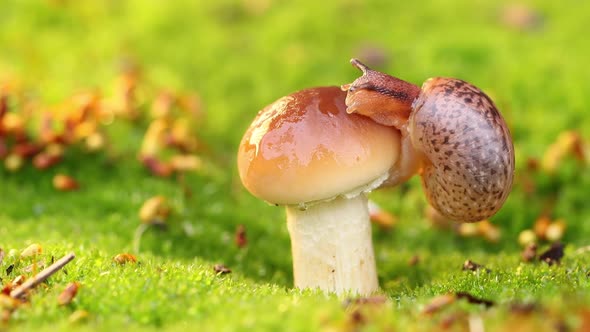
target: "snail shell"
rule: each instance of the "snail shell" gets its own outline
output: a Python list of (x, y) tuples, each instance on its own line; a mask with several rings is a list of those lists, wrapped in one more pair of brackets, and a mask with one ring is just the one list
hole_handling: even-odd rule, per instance
[(383, 125), (396, 127), (402, 133), (402, 142), (410, 140), (411, 144), (404, 145), (398, 164), (393, 165), (387, 185), (396, 185), (418, 172), (421, 176), (426, 195), (432, 206), (444, 216), (454, 220), (467, 222), (478, 221), (489, 218), (501, 208), (511, 189), (515, 165), (513, 143), (506, 123), (489, 97), (478, 88), (464, 81), (451, 78), (433, 78), (426, 81), (420, 89), (414, 85), (383, 73), (372, 70), (354, 58), (351, 63), (364, 72), (355, 82), (341, 86), (347, 93), (346, 103), (348, 107), (347, 112), (364, 115)]
[(449, 218), (460, 221), (479, 221), (490, 217), (498, 211), (508, 196), (512, 185), (515, 161), (513, 143), (506, 123), (489, 97), (478, 88), (461, 80), (449, 78), (432, 78), (424, 83), (419, 97), (413, 102), (408, 128), (413, 147), (423, 153), (422, 181), (427, 198), (434, 208)]

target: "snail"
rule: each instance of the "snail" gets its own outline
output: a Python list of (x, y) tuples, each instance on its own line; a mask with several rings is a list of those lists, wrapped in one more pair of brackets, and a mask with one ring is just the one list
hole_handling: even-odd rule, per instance
[(363, 75), (350, 84), (343, 85), (342, 90), (347, 91), (346, 104), (348, 113), (355, 113), (369, 117), (378, 123), (397, 128), (401, 134), (401, 157), (397, 166), (393, 167), (386, 185), (392, 186), (400, 183), (415, 174), (420, 174), (427, 199), (434, 208), (447, 218), (464, 222), (474, 222), (489, 218), (501, 208), (511, 190), (515, 162), (513, 142), (505, 121), (490, 98), (480, 89), (469, 83), (458, 79), (438, 77), (429, 79), (420, 88), (410, 83), (371, 69), (356, 59), (352, 59), (351, 63), (362, 71)]

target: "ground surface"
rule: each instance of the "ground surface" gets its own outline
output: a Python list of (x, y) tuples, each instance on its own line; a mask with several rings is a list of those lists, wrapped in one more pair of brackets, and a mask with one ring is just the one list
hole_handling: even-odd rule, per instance
[[(588, 142), (589, 122), (587, 17), (590, 7), (587, 2), (541, 2), (527, 5), (516, 14), (500, 2), (462, 1), (399, 2), (380, 1), (370, 4), (360, 1), (286, 3), (282, 1), (149, 2), (143, 1), (3, 1), (0, 17), (0, 81), (17, 81), (45, 105), (52, 105), (83, 89), (98, 88), (106, 94), (122, 63), (132, 60), (141, 67), (144, 79), (152, 86), (199, 93), (207, 116), (197, 135), (210, 147), (204, 156), (208, 165), (203, 171), (187, 175), (185, 180), (193, 195), (186, 196), (175, 178), (161, 179), (149, 175), (135, 160), (143, 128), (124, 123), (111, 132), (117, 159), (71, 151), (58, 167), (41, 173), (29, 166), (15, 174), (0, 170), (0, 248), (19, 252), (33, 242), (43, 245), (42, 262), (73, 250), (78, 258), (36, 291), (30, 302), (13, 313), (7, 326), (14, 329), (63, 330), (74, 328), (68, 320), (74, 310), (85, 310), (91, 315), (75, 329), (117, 329), (216, 330), (351, 330), (358, 327), (421, 330), (439, 328), (455, 317), (454, 329), (477, 325), (480, 318), (489, 330), (532, 326), (583, 328), (585, 313), (590, 308), (590, 253), (578, 249), (590, 244), (590, 169), (567, 157), (554, 174), (529, 172), (527, 158), (541, 159), (548, 147), (563, 130), (576, 130)], [(491, 244), (480, 237), (469, 238), (431, 227), (422, 213), (426, 204), (417, 178), (400, 188), (371, 196), (400, 220), (389, 233), (375, 227), (374, 235), (379, 277), (386, 303), (371, 305), (347, 305), (343, 299), (311, 292), (293, 291), (289, 241), (282, 210), (251, 197), (239, 184), (234, 157), (241, 135), (257, 110), (281, 96), (305, 87), (349, 83), (359, 74), (347, 63), (350, 57), (371, 58), (377, 68), (418, 84), (430, 76), (451, 76), (471, 81), (489, 93), (497, 102), (511, 128), (515, 140), (518, 180), (504, 208), (491, 221), (503, 231), (499, 241)], [(563, 240), (566, 252), (561, 264), (523, 263), (517, 238), (520, 231), (531, 227), (543, 211), (554, 219), (563, 218), (567, 226)], [(144, 200), (159, 193), (169, 198), (175, 211), (167, 231), (150, 229), (143, 238), (137, 264), (119, 266), (111, 260), (116, 254), (132, 251), (132, 236), (139, 222), (137, 212)], [(489, 308), (461, 300), (430, 316), (421, 313), (435, 296), (462, 291), (496, 303)], [(81, 190), (74, 193), (56, 192), (50, 181), (57, 172), (68, 172), (82, 182)], [(71, 280), (81, 282), (80, 293), (68, 307), (57, 307), (56, 297)], [(1, 266), (0, 276), (5, 282), (31, 263), (8, 255)], [(240, 223), (245, 225), (249, 245), (239, 249), (234, 242), (234, 231)], [(461, 268), (466, 258), (485, 265), (490, 271), (464, 272)], [(535, 303), (531, 315), (514, 313), (515, 303)], [(224, 263), (233, 273), (219, 276), (212, 269), (215, 263)], [(529, 194), (522, 178), (527, 176), (537, 187)], [(416, 266), (407, 263), (416, 254), (421, 259)], [(10, 264), (16, 264), (12, 276), (4, 275)], [(509, 23), (512, 14), (522, 21)], [(550, 244), (540, 243), (540, 251)]]

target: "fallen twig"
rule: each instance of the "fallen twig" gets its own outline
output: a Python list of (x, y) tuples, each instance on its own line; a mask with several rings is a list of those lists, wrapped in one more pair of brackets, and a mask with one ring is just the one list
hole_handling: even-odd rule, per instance
[(75, 253), (70, 253), (57, 261), (33, 277), (24, 282), (24, 283), (12, 291), (11, 290), (10, 296), (14, 298), (18, 298), (22, 297), (25, 293), (47, 279), (49, 277), (54, 274), (75, 258)]

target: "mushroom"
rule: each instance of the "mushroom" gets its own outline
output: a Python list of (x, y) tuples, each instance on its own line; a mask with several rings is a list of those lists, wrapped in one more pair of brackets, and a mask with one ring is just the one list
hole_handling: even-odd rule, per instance
[(381, 125), (364, 116), (346, 114), (345, 93), (337, 87), (318, 87), (300, 91), (279, 99), (260, 111), (243, 137), (238, 154), (238, 164), (239, 174), (244, 185), (253, 195), (272, 204), (285, 206), (292, 250), (294, 281), (297, 288), (318, 288), (328, 292), (343, 293), (370, 294), (378, 290), (378, 284), (366, 193), (380, 186), (389, 176), (389, 170), (397, 161), (400, 150), (399, 132), (394, 128)]

